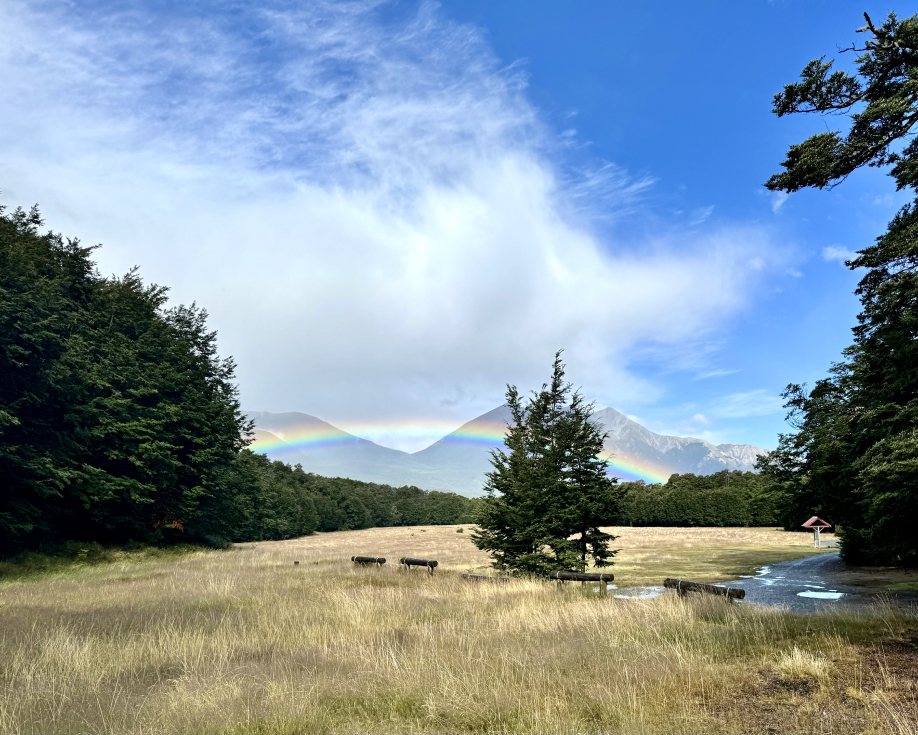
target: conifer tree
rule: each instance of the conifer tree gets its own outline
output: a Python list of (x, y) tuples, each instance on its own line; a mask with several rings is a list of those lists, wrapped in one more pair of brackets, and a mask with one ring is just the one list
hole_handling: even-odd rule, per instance
[[(785, 486), (787, 511), (794, 526), (815, 512), (841, 528), (843, 553), (848, 560), (892, 564), (918, 564), (918, 324), (918, 199), (902, 208), (882, 236), (846, 264), (853, 269), (868, 269), (857, 289), (863, 307), (854, 330), (854, 342), (826, 378), (807, 391), (803, 385), (790, 384), (784, 393), (795, 432), (781, 436), (778, 449), (760, 462), (760, 469)], [(782, 170), (765, 184), (774, 191), (793, 192), (803, 188), (833, 188), (862, 166), (888, 167), (898, 190), (910, 189), (918, 195), (918, 140), (914, 136), (918, 122), (918, 15), (900, 20), (892, 13), (878, 26), (865, 13), (867, 39), (861, 48), (844, 49), (857, 52), (855, 75), (835, 69), (823, 57), (810, 62), (801, 73), (801, 81), (787, 86), (774, 99), (774, 112), (780, 116), (801, 113), (850, 116), (850, 130), (821, 132), (790, 148)]]
[(595, 408), (564, 380), (564, 367), (559, 352), (555, 357), (551, 381), (524, 401), (515, 386), (508, 386), (506, 397), (512, 420), (505, 437), (506, 450), (492, 450), (493, 471), (489, 473), (478, 521), (479, 530), (472, 537), (477, 547), (491, 553), (496, 569), (534, 574), (563, 569), (585, 570), (589, 559), (598, 567), (610, 565), (615, 552), (608, 548), (615, 537), (601, 531), (600, 526), (613, 524), (617, 520), (620, 497), (616, 479), (607, 476), (607, 462), (600, 457), (607, 434), (588, 419)]

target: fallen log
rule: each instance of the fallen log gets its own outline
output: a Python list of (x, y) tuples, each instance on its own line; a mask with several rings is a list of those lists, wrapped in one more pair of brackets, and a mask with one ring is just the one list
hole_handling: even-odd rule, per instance
[(614, 581), (614, 575), (611, 573), (586, 573), (567, 571), (557, 571), (548, 573), (548, 578), (560, 581), (602, 582), (609, 582)]
[(381, 565), (386, 563), (386, 558), (382, 557), (364, 556), (357, 555), (351, 557), (351, 561), (361, 564), (374, 564)]
[(511, 578), (504, 576), (495, 576), (472, 574), (461, 574), (462, 578), (471, 581), (505, 582), (509, 582)]
[(699, 583), (683, 580), (667, 578), (664, 582), (664, 587), (670, 589), (675, 589), (681, 594), (685, 594), (689, 592), (700, 592), (727, 597), (731, 601), (735, 599), (743, 600), (745, 596), (745, 590), (736, 588), (732, 588), (715, 585)]
[(423, 559), (417, 558), (404, 557), (399, 560), (399, 563), (409, 569), (413, 566), (419, 566), (426, 567), (431, 575), (435, 567), (438, 566), (438, 562), (434, 560)]

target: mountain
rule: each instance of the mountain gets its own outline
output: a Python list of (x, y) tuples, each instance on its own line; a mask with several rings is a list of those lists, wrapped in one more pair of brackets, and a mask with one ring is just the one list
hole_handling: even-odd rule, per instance
[[(503, 436), (511, 417), (507, 406), (501, 406), (463, 425), (424, 450), (408, 453), (384, 447), (345, 432), (313, 416), (301, 413), (249, 412), (256, 425), (256, 439), (251, 449), (291, 464), (301, 464), (306, 471), (326, 476), (337, 476), (398, 486), (411, 485), (433, 490), (447, 490), (471, 496), (481, 494), (485, 473), (490, 470), (490, 450), (503, 446)], [(724, 444), (714, 445), (701, 439), (656, 434), (611, 407), (593, 413), (592, 419), (603, 426), (610, 435), (604, 446), (612, 474), (624, 480), (643, 479), (653, 482), (665, 482), (672, 473), (712, 474), (724, 469), (748, 471), (753, 469), (756, 458), (767, 450), (747, 445)]]
[(654, 433), (612, 408), (607, 408), (593, 414), (590, 419), (602, 425), (610, 435), (603, 447), (609, 453), (613, 474), (620, 474), (616, 470), (647, 479), (664, 482), (672, 474), (694, 473), (700, 475), (708, 475), (727, 469), (731, 470), (752, 471), (757, 457), (767, 451), (750, 445), (721, 444), (717, 446), (698, 438), (669, 436)]
[(329, 477), (341, 477), (396, 486), (413, 485), (427, 489), (452, 489), (450, 479), (440, 479), (437, 469), (417, 460), (412, 454), (381, 446), (343, 431), (313, 416), (297, 412), (280, 413), (260, 412), (249, 412), (247, 416), (255, 422), (256, 434), (252, 450), (293, 465), (300, 464), (306, 471)]
[(427, 448), (411, 455), (428, 465), (440, 468), (444, 478), (449, 478), (455, 487), (461, 487), (464, 494), (469, 490), (474, 490), (477, 495), (484, 482), (484, 474), (492, 469), (490, 461), (490, 451), (495, 448), (503, 448), (503, 437), (512, 418), (509, 409), (505, 406), (501, 406), (465, 424)]

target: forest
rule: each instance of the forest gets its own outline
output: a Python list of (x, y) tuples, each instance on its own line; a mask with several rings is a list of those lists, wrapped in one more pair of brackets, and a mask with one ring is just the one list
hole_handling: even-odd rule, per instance
[(245, 450), (250, 427), (240, 410), (232, 360), (217, 355), (216, 334), (206, 328), (207, 312), (195, 306), (166, 308), (167, 288), (144, 284), (135, 271), (120, 278), (101, 277), (91, 257), (93, 250), (53, 232), (41, 234), (42, 219), (37, 208), (0, 215), (0, 554), (45, 547), (68, 540), (155, 543), (196, 542), (219, 546), (238, 541), (286, 538), (321, 531), (364, 528), (376, 525), (437, 524), (471, 520), (475, 501), (453, 494), (318, 477)]
[(711, 475), (673, 474), (665, 484), (646, 484), (641, 481), (620, 483), (623, 494), (620, 506), (620, 524), (638, 526), (786, 526), (788, 530), (798, 530), (799, 518), (785, 508), (783, 494), (774, 480), (757, 473), (725, 470)]

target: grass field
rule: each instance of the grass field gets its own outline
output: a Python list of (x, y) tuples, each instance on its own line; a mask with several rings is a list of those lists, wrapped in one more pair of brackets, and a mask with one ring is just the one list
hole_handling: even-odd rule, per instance
[[(709, 599), (622, 600), (597, 596), (589, 589), (524, 580), (500, 585), (465, 583), (455, 571), (477, 568), (483, 560), (456, 526), (341, 532), (282, 542), (248, 544), (228, 552), (200, 551), (170, 558), (124, 554), (107, 563), (16, 580), (9, 573), (0, 594), (0, 733), (183, 733), (187, 732), (338, 733), (544, 732), (673, 733), (907, 733), (918, 728), (918, 689), (915, 682), (918, 624), (911, 613), (883, 607), (871, 615), (803, 615)], [(755, 554), (808, 554), (808, 536), (753, 529), (622, 529), (617, 580), (657, 581), (660, 575), (709, 576), (746, 570)], [(442, 564), (435, 575), (399, 572), (392, 566), (358, 570), (345, 559), (354, 553), (435, 556)]]
[[(665, 577), (678, 577), (704, 582), (722, 581), (753, 573), (757, 567), (830, 550), (813, 548), (812, 535), (765, 528), (638, 528), (622, 527), (605, 529), (618, 537), (611, 548), (620, 548), (613, 571), (619, 584), (626, 586), (660, 584)], [(259, 544), (257, 548), (283, 554), (291, 561), (298, 559), (309, 561), (346, 557), (355, 554), (380, 555), (396, 562), (402, 555), (437, 559), (443, 569), (487, 573), (490, 558), (469, 542), (472, 525), (383, 528), (315, 535), (296, 540)], [(824, 534), (823, 540), (834, 539), (832, 535)]]

